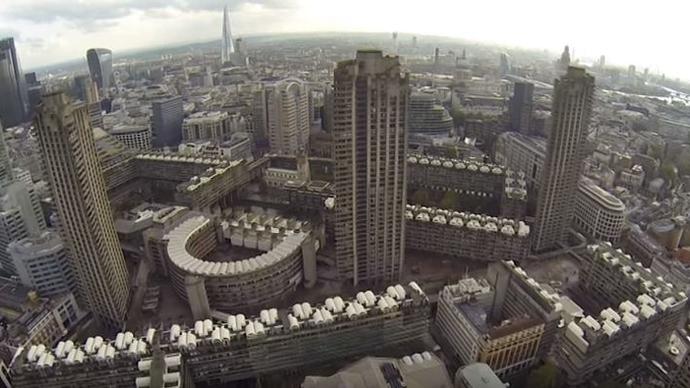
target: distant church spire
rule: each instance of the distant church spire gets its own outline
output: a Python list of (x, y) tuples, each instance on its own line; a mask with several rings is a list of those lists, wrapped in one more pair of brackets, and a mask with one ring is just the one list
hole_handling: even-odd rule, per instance
[(222, 35), (222, 40), (221, 59), (223, 64), (231, 61), (232, 54), (235, 52), (234, 44), (231, 33), (230, 22), (228, 13), (228, 9), (227, 4), (224, 8), (223, 18)]

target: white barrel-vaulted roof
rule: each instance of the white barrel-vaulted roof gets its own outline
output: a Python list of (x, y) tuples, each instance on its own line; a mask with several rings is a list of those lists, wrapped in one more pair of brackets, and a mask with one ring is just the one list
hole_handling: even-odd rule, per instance
[(187, 246), (191, 238), (200, 230), (212, 222), (207, 216), (199, 215), (187, 219), (165, 236), (168, 241), (167, 250), (168, 255), (173, 265), (190, 274), (215, 277), (239, 275), (262, 269), (291, 256), (296, 250), (300, 249), (303, 241), (307, 238), (308, 234), (304, 232), (299, 232), (285, 235), (282, 241), (270, 251), (249, 259), (223, 262), (213, 261), (206, 261), (196, 257), (189, 253)]

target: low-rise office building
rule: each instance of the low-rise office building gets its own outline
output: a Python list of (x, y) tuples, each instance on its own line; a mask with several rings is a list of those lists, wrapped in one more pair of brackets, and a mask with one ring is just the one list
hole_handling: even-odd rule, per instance
[(10, 243), (8, 250), (21, 283), (35, 290), (42, 296), (51, 296), (75, 291), (75, 280), (67, 257), (67, 253), (59, 234), (53, 231), (46, 231), (34, 237), (29, 237)]
[(121, 125), (116, 125), (110, 132), (110, 134), (123, 143), (127, 147), (130, 149), (143, 151), (151, 149), (152, 136), (150, 124), (123, 124)]
[(211, 112), (197, 112), (184, 119), (182, 124), (183, 138), (184, 142), (205, 141), (210, 141), (220, 143), (231, 139), (231, 135), (236, 132), (246, 132), (246, 126), (245, 119), (238, 115), (231, 115), (226, 112), (215, 111)]
[(618, 183), (621, 186), (626, 188), (634, 193), (638, 192), (643, 186), (646, 174), (642, 166), (640, 165), (635, 165), (630, 168), (626, 168), (621, 171), (619, 176)]
[(459, 281), (457, 284), (445, 286), (439, 294), (439, 301), (436, 319), (436, 325), (454, 358), (460, 360), (465, 365), (477, 362), (486, 363), (498, 376), (505, 377), (525, 370), (536, 364), (546, 354), (540, 345), (545, 332), (546, 323), (540, 316), (508, 308), (497, 311), (495, 292), (485, 279), (477, 280), (470, 278)]
[[(503, 113), (495, 110), (491, 107), (483, 106), (477, 106), (475, 110), (466, 110), (468, 106), (463, 106), (463, 110), (469, 113), (475, 112), (484, 115), (493, 116), (491, 117), (467, 118), (464, 123), (464, 129), (463, 133), (466, 138), (473, 139), (477, 147), (488, 153), (494, 148), (495, 141), (498, 135), (506, 131), (507, 127), (503, 118)], [(486, 107), (490, 110), (485, 110)]]
[(540, 340), (536, 344), (537, 348), (533, 361), (544, 359), (552, 350), (554, 345), (557, 341), (561, 316), (560, 312), (563, 308), (564, 303), (563, 298), (554, 291), (547, 285), (543, 285), (537, 282), (512, 260), (489, 264), (486, 279), (494, 288), (495, 297), (490, 315), (495, 322), (502, 322), (501, 317), (527, 317), (539, 320), (543, 323), (543, 330)]
[(18, 273), (8, 249), (10, 244), (21, 239), (39, 235), (45, 230), (46, 226), (39, 199), (32, 185), (28, 185), (19, 181), (12, 181), (0, 188), (0, 271), (8, 275), (13, 275)]
[(203, 157), (209, 157), (214, 158), (221, 157), (230, 160), (245, 160), (250, 162), (254, 160), (252, 152), (252, 141), (249, 135), (245, 132), (237, 132), (232, 134), (229, 140), (220, 143), (216, 143), (208, 141), (202, 141), (182, 143), (178, 147), (179, 152), (186, 155), (199, 155)]
[(51, 346), (75, 327), (86, 313), (80, 310), (72, 293), (64, 293), (48, 298), (41, 298), (34, 291), (11, 279), (0, 278), (0, 305), (6, 325), (0, 335), (3, 346), (14, 348), (27, 344), (36, 344), (41, 343)]
[(40, 303), (41, 308), (28, 310), (20, 320), (22, 325), (27, 329), (27, 339), (26, 343), (35, 344), (53, 344), (68, 333), (79, 321), (83, 317), (85, 313), (80, 310), (72, 293), (67, 293), (60, 295), (56, 295), (48, 300), (44, 300)]
[(623, 236), (621, 240), (621, 245), (623, 249), (638, 261), (639, 261), (646, 267), (651, 267), (656, 260), (667, 255), (666, 249), (647, 233), (640, 228), (637, 224), (633, 224), (623, 232)]
[(540, 184), (546, 151), (546, 143), (544, 138), (530, 136), (515, 132), (506, 132), (499, 135), (496, 141), (496, 145), (495, 156), (496, 162), (516, 170), (524, 172), (527, 183), (530, 193), (538, 191)]

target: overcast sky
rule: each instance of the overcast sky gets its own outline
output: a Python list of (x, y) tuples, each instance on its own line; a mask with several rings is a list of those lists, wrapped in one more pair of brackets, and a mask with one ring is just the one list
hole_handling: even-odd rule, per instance
[(170, 44), (212, 40), (220, 37), (223, 4), (230, 5), (233, 36), (283, 32), (336, 31), (383, 32), (397, 31), (430, 35), (439, 35), (560, 52), (565, 44), (574, 47), (576, 56), (597, 57), (604, 53), (609, 63), (630, 64), (690, 80), (690, 52), (687, 48), (689, 4), (682, 0), (568, 0), (235, 0), (0, 0), (0, 37), (15, 36), (23, 68), (30, 68), (82, 57), (89, 47), (107, 47), (114, 51)]

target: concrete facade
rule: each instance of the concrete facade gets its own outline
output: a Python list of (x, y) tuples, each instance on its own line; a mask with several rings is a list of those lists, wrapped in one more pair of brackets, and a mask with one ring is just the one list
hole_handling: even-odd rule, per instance
[(402, 73), (398, 57), (383, 56), (381, 50), (358, 51), (354, 60), (340, 62), (335, 70), (333, 135), (335, 147), (335, 216), (336, 264), (340, 278), (352, 279), (353, 283), (389, 281), (397, 279), (400, 275), (403, 267), (404, 253), (406, 186), (407, 111), (409, 98), (409, 75)]
[(476, 161), (411, 154), (407, 157), (408, 173), (408, 184), (411, 189), (422, 188), (443, 192), (452, 191), (462, 196), (484, 199), (484, 207), (490, 207), (492, 202), (499, 202), (499, 212), (501, 216), (518, 218), (524, 216), (526, 211), (527, 199), (526, 181), (524, 175), (521, 171), (512, 171), (504, 166)]
[(85, 104), (73, 104), (63, 93), (45, 95), (37, 115), (35, 125), (47, 178), (52, 188), (60, 222), (60, 233), (69, 253), (73, 270), (77, 280), (78, 298), (102, 322), (113, 327), (118, 327), (125, 317), (128, 305), (129, 293), (128, 275), (122, 251), (119, 245), (108, 200), (105, 181), (101, 172), (92, 130)]
[(429, 299), (414, 281), (405, 286), (397, 285), (388, 287), (386, 292), (376, 295), (370, 291), (358, 293), (355, 298), (328, 297), (323, 304), (312, 306), (308, 303), (296, 304), (289, 310), (265, 309), (257, 316), (218, 314), (215, 322), (210, 319), (196, 321), (193, 327), (185, 327), (175, 324), (162, 333), (150, 328), (144, 336), (136, 336), (130, 332), (119, 332), (115, 339), (92, 337), (81, 345), (66, 341), (53, 348), (44, 345), (18, 349), (11, 367), (14, 387), (34, 387), (38, 382), (55, 387), (91, 387), (100, 385), (131, 387), (137, 378), (149, 376), (149, 372), (143, 362), (148, 361), (158, 337), (160, 350), (166, 358), (180, 356), (179, 364), (183, 365), (183, 380), (195, 384), (218, 385), (271, 373), (288, 372), (345, 358), (369, 354), (394, 346), (415, 344), (428, 335), (430, 308)]
[(539, 318), (527, 315), (515, 316), (500, 314), (501, 320), (495, 321), (491, 316), (493, 312), (494, 291), (486, 280), (482, 279), (478, 281), (472, 278), (460, 280), (457, 284), (445, 286), (439, 294), (439, 303), (435, 323), (445, 340), (450, 346), (450, 353), (465, 365), (477, 362), (485, 363), (500, 377), (510, 376), (534, 366), (544, 354), (539, 354), (540, 344), (544, 331), (545, 323)]
[[(299, 285), (312, 286), (316, 283), (316, 252), (320, 247), (321, 241), (312, 234), (309, 224), (281, 217), (246, 213), (238, 208), (230, 218), (220, 223), (200, 213), (190, 212), (185, 216), (158, 241), (150, 241), (148, 246), (161, 246), (152, 250), (164, 255), (165, 267), (177, 294), (189, 303), (196, 319), (205, 319), (211, 315), (211, 310), (231, 311), (264, 306), (282, 300), (296, 290)], [(219, 235), (232, 245), (266, 252), (255, 257), (236, 261), (228, 260), (211, 261), (203, 259), (215, 251), (220, 242)]]
[(522, 221), (454, 211), (412, 205), (408, 205), (406, 212), (406, 248), (449, 255), (457, 257), (480, 261), (520, 260), (527, 257), (530, 248), (529, 227)]
[(41, 296), (51, 296), (67, 292), (75, 292), (75, 281), (63, 242), (56, 231), (45, 231), (39, 235), (18, 240), (11, 243), (8, 248), (8, 252), (12, 258), (18, 276), (23, 285), (34, 288)]
[(569, 384), (574, 385), (585, 382), (598, 370), (625, 356), (635, 353), (660, 338), (670, 335), (682, 318), (687, 300), (685, 293), (660, 279), (653, 271), (643, 268), (641, 264), (632, 260), (630, 256), (619, 250), (614, 250), (609, 243), (589, 246), (579, 275), (581, 288), (594, 298), (611, 306), (605, 308), (596, 316), (579, 314), (573, 315), (564, 314), (565, 331), (556, 355), (560, 367), (566, 371)]
[(524, 178), (531, 193), (537, 193), (540, 186), (543, 172), (544, 162), (546, 151), (546, 145), (543, 138), (528, 136), (514, 132), (507, 132), (500, 135), (496, 141), (495, 158), (496, 162), (516, 170), (524, 172)]
[(295, 155), (308, 150), (310, 127), (309, 100), (309, 89), (301, 80), (293, 79), (288, 79), (264, 85), (263, 101), (265, 116), (265, 128), (271, 153), (281, 155)]
[(40, 235), (46, 229), (46, 225), (38, 196), (31, 185), (18, 181), (4, 182), (0, 188), (0, 269), (7, 274), (17, 274), (17, 269), (8, 250), (11, 243), (22, 239)]
[(583, 161), (585, 157), (585, 146), (592, 109), (592, 103), (594, 91), (594, 78), (581, 68), (569, 67), (567, 74), (557, 80), (554, 87), (553, 108), (553, 126), (549, 134), (543, 174), (537, 205), (536, 221), (534, 233), (533, 249), (538, 252), (555, 248), (564, 237), (573, 217), (575, 208), (572, 198), (577, 192), (577, 187), (583, 167)]
[(614, 243), (618, 242), (625, 223), (625, 205), (617, 198), (597, 185), (592, 181), (583, 177), (578, 186), (573, 223), (575, 228), (586, 236), (596, 241), (608, 241)]

